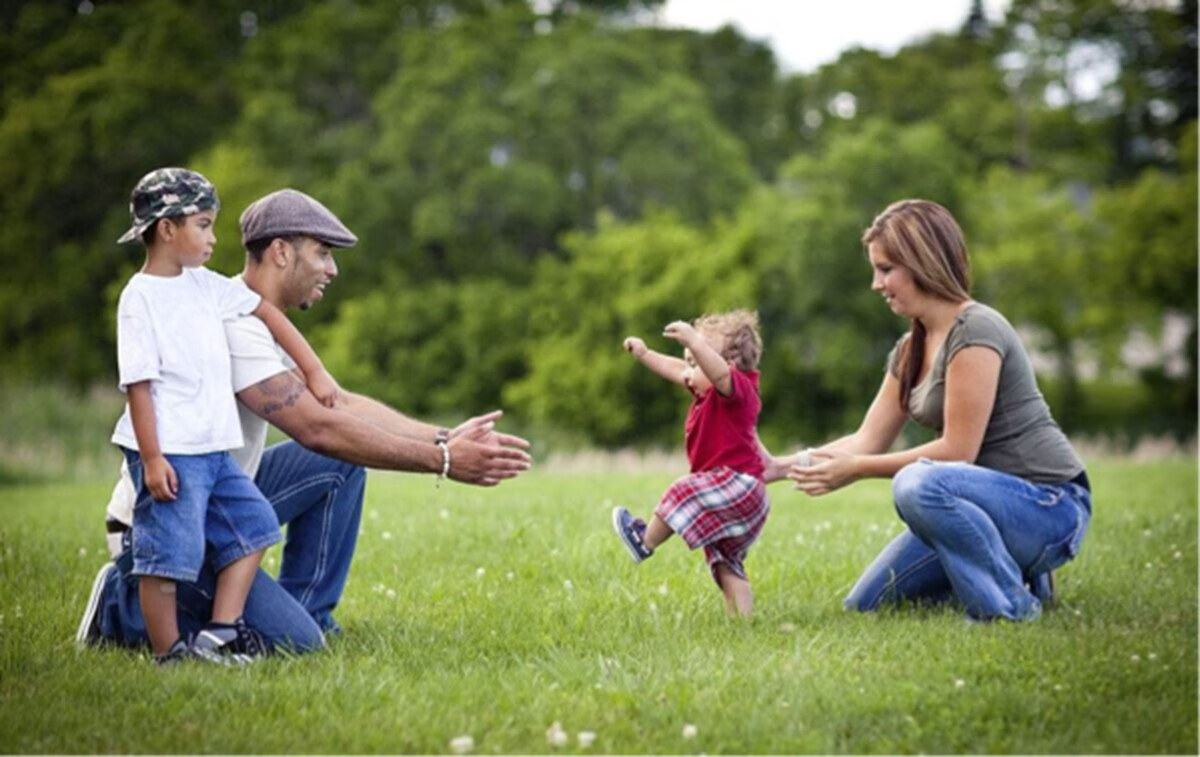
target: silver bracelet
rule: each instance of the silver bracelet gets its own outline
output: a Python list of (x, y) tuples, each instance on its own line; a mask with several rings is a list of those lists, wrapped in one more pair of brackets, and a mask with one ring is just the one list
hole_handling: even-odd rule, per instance
[(435, 443), (441, 449), (442, 455), (442, 467), (440, 472), (437, 477), (437, 482), (440, 486), (440, 481), (448, 476), (450, 470), (451, 460), (447, 441), (439, 440)]

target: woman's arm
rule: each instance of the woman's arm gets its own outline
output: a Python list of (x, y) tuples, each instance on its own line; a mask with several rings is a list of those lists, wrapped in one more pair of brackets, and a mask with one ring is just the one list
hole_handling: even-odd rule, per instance
[[(861, 450), (880, 441), (882, 437), (868, 438), (842, 448), (821, 448), (812, 454), (819, 462), (808, 468), (794, 468), (788, 473), (799, 489), (814, 495), (828, 493), (864, 477), (891, 477), (903, 467), (921, 458), (936, 460), (974, 462), (978, 454), (994, 404), (1001, 364), (1001, 356), (989, 347), (974, 346), (964, 348), (955, 354), (946, 370), (943, 432), (939, 438), (920, 446), (894, 453)], [(887, 382), (896, 380), (889, 375), (871, 411), (884, 399)], [(895, 431), (897, 436), (904, 422), (894, 397), (890, 403), (901, 420)]]

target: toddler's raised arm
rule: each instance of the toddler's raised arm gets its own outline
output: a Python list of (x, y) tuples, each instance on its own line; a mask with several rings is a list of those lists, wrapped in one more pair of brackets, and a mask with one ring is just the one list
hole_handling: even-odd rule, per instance
[(683, 376), (688, 367), (687, 363), (682, 359), (660, 353), (648, 348), (642, 339), (635, 337), (627, 337), (624, 342), (624, 349), (629, 352), (639, 361), (655, 373), (670, 382), (683, 386), (684, 384)]

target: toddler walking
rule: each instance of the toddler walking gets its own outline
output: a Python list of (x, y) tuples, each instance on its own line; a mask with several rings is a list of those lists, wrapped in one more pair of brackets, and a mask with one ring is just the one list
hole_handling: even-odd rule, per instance
[(761, 408), (758, 367), (762, 349), (756, 312), (738, 310), (703, 316), (692, 325), (679, 320), (666, 325), (663, 334), (684, 346), (683, 360), (649, 349), (639, 337), (627, 337), (623, 346), (654, 373), (687, 389), (694, 397), (685, 422), (685, 442), (691, 473), (677, 480), (663, 495), (648, 524), (632, 516), (625, 507), (613, 508), (613, 527), (637, 564), (651, 556), (657, 547), (676, 532), (692, 550), (702, 546), (714, 579), (723, 592), (728, 614), (746, 616), (752, 612), (753, 596), (744, 566), (746, 554), (765, 524), (769, 508), (763, 476), (764, 469), (756, 427)]
[[(119, 297), (117, 324), (119, 382), (129, 401), (111, 436), (124, 453), (137, 495), (132, 524), (133, 575), (139, 576), (139, 599), (156, 662), (167, 663), (190, 657), (241, 665), (265, 650), (261, 637), (243, 622), (242, 611), (264, 550), (281, 539), (275, 511), (228, 452), (244, 445), (231, 382), (231, 366), (222, 321), (250, 313), (260, 317), (304, 373), (315, 396), (330, 405), (339, 390), (305, 340), (283, 314), (243, 284), (203, 268), (216, 241), (213, 229), (219, 204), (214, 187), (200, 174), (181, 168), (162, 168), (145, 175), (133, 190), (131, 200), (132, 227), (117, 241), (124, 243), (141, 239), (147, 251), (144, 267), (131, 278)], [(190, 643), (179, 636), (174, 582), (195, 581), (207, 554), (218, 572), (211, 621)]]

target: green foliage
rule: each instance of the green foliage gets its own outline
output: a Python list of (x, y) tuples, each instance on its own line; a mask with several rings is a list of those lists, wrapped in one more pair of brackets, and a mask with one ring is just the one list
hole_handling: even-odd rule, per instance
[[(960, 33), (929, 35), (890, 55), (854, 48), (813, 73), (782, 76), (769, 48), (728, 26), (711, 33), (640, 26), (659, 0), (593, 0), (582, 2), (378, 0), (188, 4), (173, 0), (96, 3), (89, 13), (47, 0), (0, 10), (0, 257), (0, 341), (6, 374), (79, 386), (112, 380), (114, 358), (112, 312), (119, 287), (141, 261), (141, 250), (112, 243), (126, 225), (129, 188), (157, 165), (184, 164), (207, 173), (223, 197), (213, 269), (234, 274), (242, 263), (236, 220), (250, 200), (285, 185), (305, 190), (335, 210), (362, 239), (358, 248), (338, 254), (340, 278), (320, 307), (302, 317), (348, 387), (374, 392), (413, 412), (455, 416), (505, 403), (524, 421), (613, 445), (677, 439), (682, 402), (620, 354), (620, 338), (731, 303), (759, 309), (767, 345), (763, 367), (764, 434), (774, 444), (821, 438), (851, 429), (878, 385), (883, 357), (903, 329), (870, 292), (858, 236), (878, 211), (897, 198), (916, 195), (941, 201), (959, 216), (974, 252), (980, 297), (999, 307), (1057, 360), (1063, 425), (1084, 424), (1090, 401), (1074, 373), (1083, 356), (1098, 355), (1102, 381), (1133, 381), (1186, 432), (1195, 418), (1196, 356), (1193, 338), (1185, 376), (1159, 365), (1121, 377), (1120, 348), (1134, 329), (1156, 336), (1167, 312), (1196, 323), (1195, 2), (1169, 6), (1096, 0), (1016, 0), (1001, 24), (965, 23)], [(1090, 90), (1080, 73), (1091, 59), (1102, 64)]]

